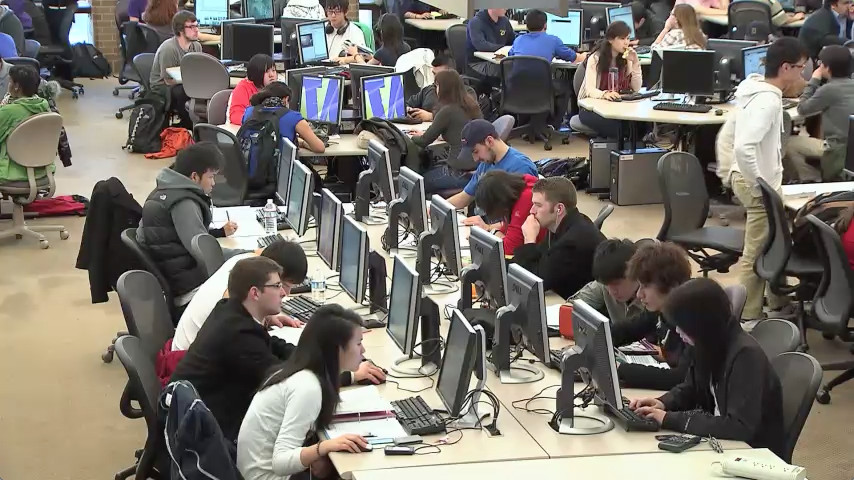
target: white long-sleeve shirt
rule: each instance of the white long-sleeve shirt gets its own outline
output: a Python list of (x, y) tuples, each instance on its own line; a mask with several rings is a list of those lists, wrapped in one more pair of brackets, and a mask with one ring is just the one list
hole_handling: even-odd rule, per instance
[(734, 160), (730, 171), (740, 173), (748, 185), (755, 189), (755, 196), (759, 195), (756, 179), (761, 177), (775, 190), (780, 190), (782, 183), (783, 171), (781, 146), (783, 125), (782, 94), (780, 89), (764, 81), (760, 74), (752, 74), (740, 84), (735, 94), (737, 103), (733, 146)]
[(239, 432), (237, 444), (237, 467), (245, 480), (286, 480), (292, 475), (303, 471), (308, 467), (300, 462), (300, 453), (307, 437), (313, 429), (321, 408), (322, 392), (320, 382), (313, 372), (304, 369), (292, 375), (284, 381), (266, 388), (255, 395), (245, 416)]

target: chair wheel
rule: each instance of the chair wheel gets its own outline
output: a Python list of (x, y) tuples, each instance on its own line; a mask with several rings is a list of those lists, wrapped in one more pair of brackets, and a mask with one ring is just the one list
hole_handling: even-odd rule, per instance
[(39, 242), (41, 250), (42, 249), (48, 249), (49, 247), (49, 242), (46, 240), (40, 240)]
[(81, 95), (85, 95), (85, 91), (84, 86), (83, 88), (82, 86), (78, 88), (80, 96)]
[(132, 92), (128, 95), (128, 97), (130, 100), (134, 100), (135, 96), (135, 94), (136, 93)]
[(72, 92), (72, 99), (78, 99), (79, 96), (77, 92)]
[(822, 337), (826, 340), (833, 340), (835, 337), (834, 333), (822, 332)]
[(570, 143), (570, 139), (568, 137), (564, 137), (563, 139), (562, 137), (561, 143), (564, 145), (568, 145)]
[(101, 360), (105, 363), (111, 363), (113, 359), (114, 355), (113, 351), (108, 349), (108, 350), (101, 355)]
[(60, 239), (63, 240), (67, 240), (69, 237), (70, 239), (70, 234), (67, 230), (63, 230), (59, 232)]
[(544, 146), (544, 150), (549, 151), (553, 150), (552, 149), (552, 145), (548, 143), (547, 142)]
[(20, 240), (24, 237), (22, 235), (18, 234), (15, 235), (16, 240)]
[(816, 399), (818, 403), (825, 405), (829, 404), (831, 399), (829, 391), (823, 387), (819, 389), (816, 395)]
[(119, 89), (117, 88), (115, 88), (112, 93), (114, 97), (119, 95)]
[(122, 119), (123, 117), (123, 112), (119, 111), (118, 110), (115, 114), (115, 117), (118, 119)]

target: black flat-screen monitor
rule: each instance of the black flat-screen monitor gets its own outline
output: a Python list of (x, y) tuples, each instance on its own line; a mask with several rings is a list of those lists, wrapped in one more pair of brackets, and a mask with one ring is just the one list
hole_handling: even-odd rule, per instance
[(703, 96), (712, 96), (715, 92), (715, 53), (707, 50), (663, 50), (661, 86), (663, 92), (667, 93)]

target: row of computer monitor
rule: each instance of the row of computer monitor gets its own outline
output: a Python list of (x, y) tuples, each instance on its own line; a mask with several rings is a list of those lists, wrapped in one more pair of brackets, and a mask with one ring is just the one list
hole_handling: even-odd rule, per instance
[(765, 75), (765, 61), (768, 45), (752, 46), (743, 46), (754, 42), (726, 40), (725, 43), (715, 44), (710, 40), (709, 50), (664, 50), (655, 54), (661, 56), (661, 90), (666, 93), (712, 96), (719, 91), (729, 90), (731, 78), (742, 79), (754, 73)]
[(631, 5), (621, 5), (608, 2), (590, 2), (584, 1), (579, 4), (579, 8), (570, 8), (565, 16), (559, 16), (547, 13), (547, 32), (560, 38), (566, 46), (577, 48), (586, 41), (594, 41), (602, 38), (608, 25), (616, 21), (623, 21), (630, 29), (630, 38), (635, 39), (634, 23), (632, 15)]
[[(229, 19), (230, 0), (195, 0), (195, 14), (201, 26), (212, 26), (216, 27), (220, 26), (222, 22)], [(277, 16), (275, 9), (273, 0), (241, 0), (242, 13), (244, 17), (251, 17), (258, 20), (259, 23), (271, 23), (275, 21)]]

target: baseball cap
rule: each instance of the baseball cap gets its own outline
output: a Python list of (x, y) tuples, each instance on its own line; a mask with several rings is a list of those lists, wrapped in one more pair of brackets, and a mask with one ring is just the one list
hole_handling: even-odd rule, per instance
[(497, 140), (499, 137), (495, 128), (491, 122), (481, 119), (476, 119), (468, 122), (463, 128), (461, 132), (461, 143), (462, 147), (459, 154), (458, 159), (462, 161), (470, 161), (473, 156), (473, 147), (479, 143), (483, 143), (486, 138), (491, 136)]
[(748, 25), (744, 40), (762, 42), (768, 42), (769, 36), (771, 32), (767, 22), (757, 21), (753, 21)]

